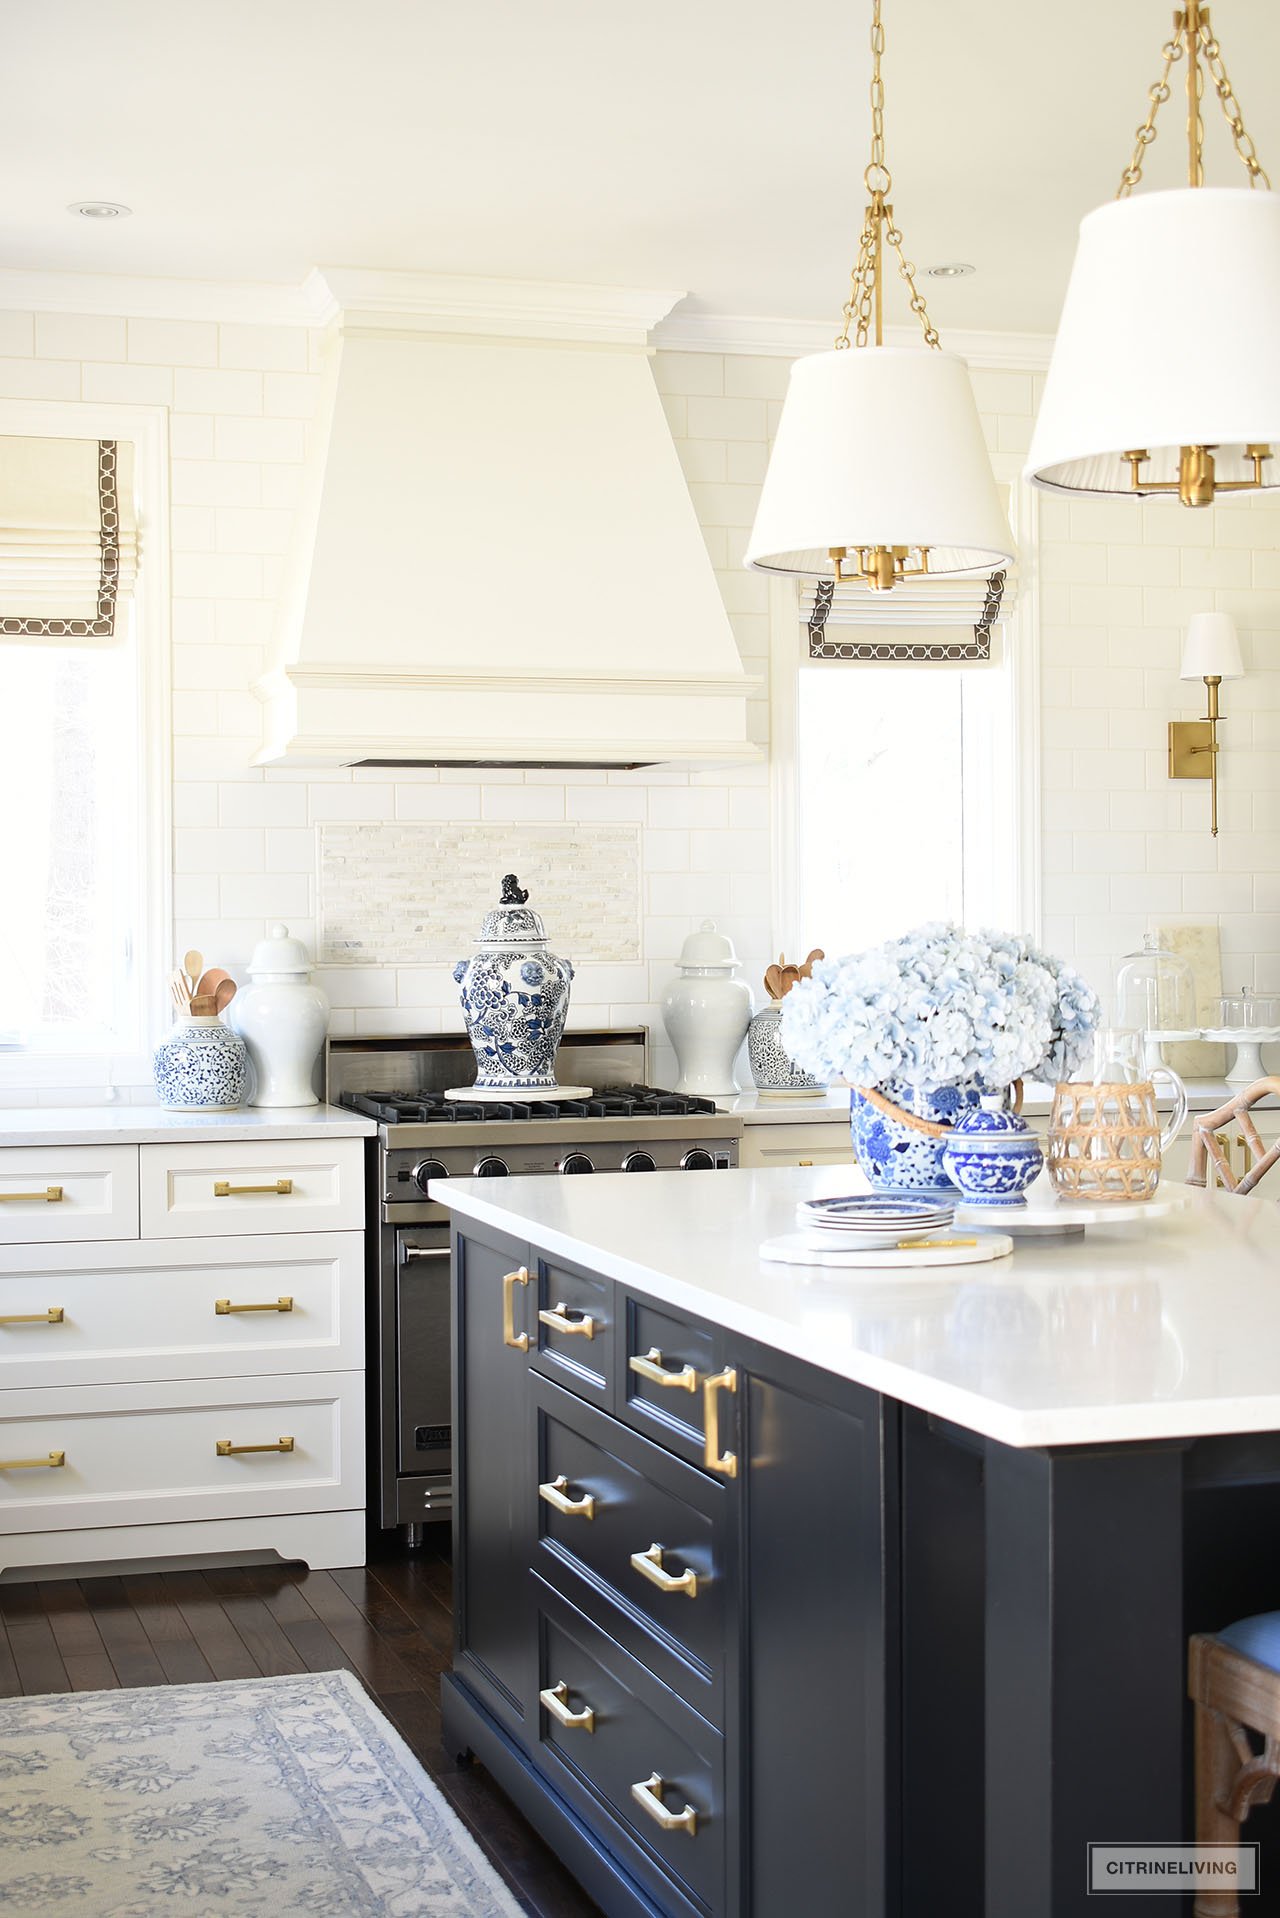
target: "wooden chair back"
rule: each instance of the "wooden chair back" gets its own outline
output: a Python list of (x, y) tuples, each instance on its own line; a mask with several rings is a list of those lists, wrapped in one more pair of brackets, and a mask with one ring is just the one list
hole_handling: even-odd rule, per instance
[[(1207, 1163), (1212, 1162), (1218, 1179), (1227, 1190), (1243, 1196), (1249, 1194), (1280, 1159), (1280, 1140), (1269, 1149), (1263, 1144), (1249, 1111), (1260, 1100), (1270, 1094), (1280, 1099), (1280, 1077), (1268, 1076), (1254, 1082), (1212, 1113), (1197, 1116), (1193, 1122), (1190, 1161), (1186, 1184), (1203, 1187), (1206, 1183)], [(1237, 1179), (1227, 1154), (1217, 1136), (1219, 1129), (1238, 1124), (1252, 1159), (1250, 1169)]]

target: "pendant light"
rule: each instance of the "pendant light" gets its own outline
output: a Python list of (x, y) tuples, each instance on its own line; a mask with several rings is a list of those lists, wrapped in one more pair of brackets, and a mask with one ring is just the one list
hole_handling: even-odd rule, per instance
[[(1085, 216), (1024, 476), (1036, 485), (1078, 495), (1168, 496), (1190, 507), (1208, 506), (1220, 495), (1280, 488), (1280, 358), (1275, 345), (1275, 316), (1280, 307), (1280, 206), (1245, 127), (1205, 5), (1189, 0), (1174, 16), (1174, 36), (1163, 46), (1163, 72), (1148, 92), (1148, 109), (1114, 201)], [(1133, 196), (1176, 62), (1185, 59), (1189, 186)], [(1204, 187), (1202, 102), (1206, 72), (1221, 104), (1249, 185), (1237, 189)]]
[[(841, 329), (833, 349), (795, 362), (745, 559), (753, 570), (859, 584), (870, 593), (884, 593), (905, 577), (997, 569), (1013, 559), (1014, 547), (999, 499), (964, 362), (941, 351), (888, 197), (893, 183), (885, 161), (881, 62), (884, 45), (880, 0), (873, 0), (870, 162), (863, 175), (869, 197)], [(883, 344), (883, 283), (886, 249), (891, 247), (925, 343), (919, 348)]]

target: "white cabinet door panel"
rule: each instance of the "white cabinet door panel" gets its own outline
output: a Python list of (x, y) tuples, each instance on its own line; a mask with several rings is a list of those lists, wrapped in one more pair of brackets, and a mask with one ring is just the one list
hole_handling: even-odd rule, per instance
[(138, 1234), (138, 1149), (136, 1145), (0, 1147), (0, 1246), (136, 1238)]
[(141, 1230), (143, 1238), (163, 1238), (350, 1230), (363, 1226), (363, 1140), (325, 1138), (274, 1142), (153, 1144), (140, 1147)]

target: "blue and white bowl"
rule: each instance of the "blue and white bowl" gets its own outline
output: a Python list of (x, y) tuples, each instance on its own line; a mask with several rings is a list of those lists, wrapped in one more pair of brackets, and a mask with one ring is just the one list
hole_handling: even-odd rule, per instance
[[(954, 1203), (955, 1192), (942, 1158), (949, 1134), (931, 1135), (884, 1113), (856, 1087), (851, 1089), (851, 1132), (856, 1161), (871, 1185), (878, 1190), (925, 1197), (950, 1196)], [(875, 1089), (903, 1110), (939, 1126), (950, 1128), (979, 1105), (981, 1095), (977, 1087), (924, 1088), (893, 1080)]]
[(1004, 1108), (1001, 1095), (983, 1098), (979, 1109), (964, 1116), (945, 1143), (942, 1155), (946, 1173), (960, 1190), (966, 1205), (1003, 1208), (1025, 1205), (1025, 1192), (1043, 1168), (1044, 1156), (1039, 1142), (1022, 1117)]

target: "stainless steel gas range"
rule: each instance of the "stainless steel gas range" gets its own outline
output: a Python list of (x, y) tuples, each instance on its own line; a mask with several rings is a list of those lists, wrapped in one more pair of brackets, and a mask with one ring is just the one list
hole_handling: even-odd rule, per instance
[(716, 1111), (713, 1101), (651, 1089), (646, 1084), (647, 1032), (635, 1029), (567, 1034), (556, 1061), (560, 1081), (595, 1088), (590, 1099), (503, 1104), (445, 1100), (442, 1088), (469, 1081), (475, 1070), (469, 1043), (462, 1035), (332, 1039), (328, 1055), (328, 1097), (379, 1120), (369, 1164), (369, 1334), (371, 1511), (382, 1528), (407, 1527), (410, 1543), (419, 1540), (422, 1523), (449, 1517), (452, 1493), (450, 1353), (449, 1213), (426, 1195), (430, 1181), (459, 1176), (635, 1174), (662, 1169), (712, 1171), (737, 1165), (741, 1121)]

